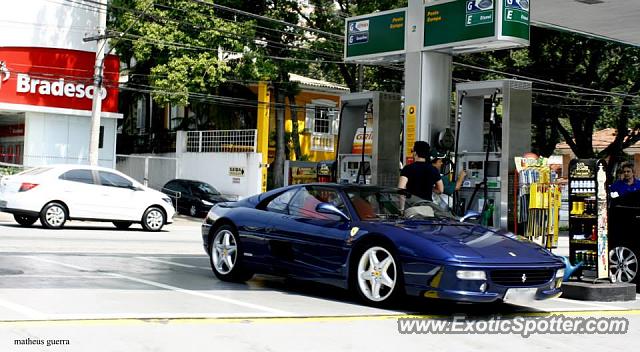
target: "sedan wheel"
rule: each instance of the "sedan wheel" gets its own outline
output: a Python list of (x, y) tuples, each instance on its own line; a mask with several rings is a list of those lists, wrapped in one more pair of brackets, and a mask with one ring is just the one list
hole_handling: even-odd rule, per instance
[(47, 204), (42, 210), (40, 216), (40, 220), (43, 226), (43, 227), (51, 229), (58, 229), (62, 228), (67, 218), (67, 212), (65, 207), (59, 203), (53, 202)]
[(152, 208), (147, 209), (144, 214), (142, 220), (142, 225), (146, 231), (158, 231), (164, 226), (165, 222), (165, 216), (163, 212), (159, 208), (155, 207), (150, 207)]
[(638, 261), (636, 255), (630, 248), (620, 246), (622, 247), (616, 247), (610, 251), (609, 255), (610, 269), (610, 275), (613, 282), (635, 282), (638, 272)]
[(240, 244), (235, 231), (230, 225), (222, 225), (215, 233), (209, 248), (211, 266), (214, 273), (220, 280), (227, 281), (241, 282), (249, 280), (254, 274), (244, 269), (241, 260)]
[(356, 275), (356, 289), (360, 297), (370, 304), (382, 304), (392, 300), (401, 290), (399, 286), (399, 280), (400, 276), (398, 272), (397, 262), (389, 250), (381, 246), (373, 246), (366, 249), (362, 254), (357, 264)]
[(32, 225), (36, 222), (38, 218), (37, 216), (33, 216), (23, 215), (14, 214), (14, 218), (19, 225), (27, 227)]

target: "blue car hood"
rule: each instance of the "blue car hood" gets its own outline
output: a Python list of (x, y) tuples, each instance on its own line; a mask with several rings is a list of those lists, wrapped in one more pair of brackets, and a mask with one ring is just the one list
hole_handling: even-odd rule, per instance
[(419, 239), (418, 245), (430, 246), (436, 246), (448, 253), (451, 261), (475, 263), (512, 264), (551, 264), (560, 263), (558, 258), (535, 243), (511, 238), (482, 226), (462, 223), (445, 219), (439, 220), (407, 221), (377, 223), (377, 227), (389, 228), (382, 231), (389, 236), (408, 236)]

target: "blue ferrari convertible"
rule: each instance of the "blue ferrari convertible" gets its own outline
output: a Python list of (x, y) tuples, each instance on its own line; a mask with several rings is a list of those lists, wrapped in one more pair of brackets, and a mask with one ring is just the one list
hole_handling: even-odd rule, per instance
[(515, 302), (553, 298), (560, 295), (564, 264), (559, 258), (536, 244), (516, 239), (513, 235), (458, 219), (432, 202), (419, 198), (399, 189), (357, 185), (311, 184), (284, 187), (234, 202), (217, 204), (209, 212), (202, 226), (203, 243), (215, 275), (223, 281), (247, 281), (255, 273), (280, 275), (338, 286), (353, 291), (365, 302), (372, 305), (382, 305), (405, 294), (470, 302)]

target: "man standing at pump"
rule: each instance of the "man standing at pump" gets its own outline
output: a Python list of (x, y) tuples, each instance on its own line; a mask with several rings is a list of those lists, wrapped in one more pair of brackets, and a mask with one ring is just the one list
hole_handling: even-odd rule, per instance
[(405, 189), (410, 193), (426, 200), (432, 200), (432, 192), (434, 191), (439, 194), (443, 192), (444, 186), (439, 172), (431, 163), (426, 161), (429, 157), (430, 147), (428, 143), (424, 141), (416, 141), (412, 150), (415, 162), (406, 166), (402, 170), (398, 185), (398, 188)]

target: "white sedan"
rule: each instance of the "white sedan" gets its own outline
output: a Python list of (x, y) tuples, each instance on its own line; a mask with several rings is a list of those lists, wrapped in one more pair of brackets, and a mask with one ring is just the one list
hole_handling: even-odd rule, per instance
[(133, 223), (140, 223), (145, 230), (158, 231), (166, 224), (171, 223), (175, 212), (170, 198), (164, 194), (144, 186), (127, 176), (113, 169), (83, 165), (49, 165), (31, 169), (12, 176), (6, 176), (0, 179), (0, 211), (11, 213), (20, 225), (30, 226), (39, 219), (44, 228), (57, 229), (62, 228), (67, 220), (110, 221), (119, 229), (126, 229)]

